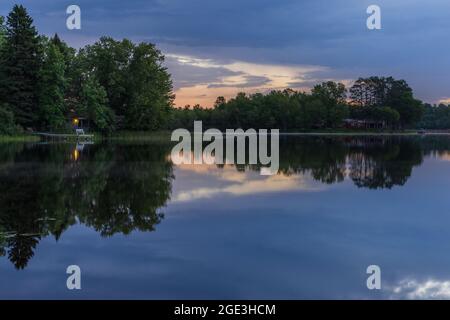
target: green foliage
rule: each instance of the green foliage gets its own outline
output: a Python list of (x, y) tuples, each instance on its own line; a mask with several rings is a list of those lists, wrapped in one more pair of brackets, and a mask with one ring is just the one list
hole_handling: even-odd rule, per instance
[(424, 107), (424, 114), (421, 120), (417, 125), (418, 128), (431, 129), (446, 129), (450, 128), (450, 105), (439, 104), (438, 106), (426, 104)]
[(5, 23), (4, 25), (5, 20), (3, 16), (0, 16), (0, 51), (2, 50), (4, 43), (5, 45), (6, 39), (6, 28)]
[(76, 53), (75, 49), (70, 47), (63, 41), (59, 38), (58, 34), (56, 34), (50, 39), (50, 43), (54, 45), (59, 51), (62, 54), (65, 66), (65, 72), (68, 73), (68, 71), (72, 68)]
[(134, 130), (155, 130), (167, 127), (174, 98), (170, 76), (163, 65), (164, 57), (154, 45), (146, 43), (134, 44), (129, 40), (117, 41), (108, 37), (104, 37), (94, 44), (77, 51), (62, 41), (56, 33), (51, 39), (39, 37), (30, 17), (23, 6), (15, 5), (9, 15), (5, 27), (0, 16), (0, 99), (0, 103), (8, 103), (17, 123), (26, 128), (50, 130), (54, 131), (63, 129), (68, 126), (71, 117), (85, 114), (95, 129), (104, 132), (111, 132), (115, 127)]
[(6, 55), (6, 50), (5, 46), (6, 42), (6, 31), (5, 20), (3, 16), (0, 16), (0, 103), (5, 103), (6, 99), (5, 98), (6, 90), (5, 92), (4, 87), (7, 82), (5, 71), (5, 69), (3, 65), (5, 61)]
[(326, 110), (326, 113), (324, 119), (326, 127), (331, 128), (335, 128), (339, 126), (344, 118), (348, 115), (348, 110), (346, 104), (346, 89), (344, 84), (331, 81), (329, 81), (315, 86), (312, 91), (312, 95), (320, 100), (323, 104)]
[(110, 106), (119, 117), (125, 115), (129, 100), (129, 91), (128, 78), (130, 78), (129, 70), (130, 60), (133, 55), (133, 50), (134, 46), (132, 42), (126, 39), (121, 41), (117, 41), (109, 37), (102, 37), (99, 41), (80, 50), (79, 55), (81, 65), (84, 70), (92, 70), (93, 75), (97, 80), (101, 86), (105, 88), (108, 98)]
[(423, 110), (421, 101), (414, 99), (412, 90), (404, 80), (396, 80), (391, 77), (371, 77), (369, 78), (361, 78), (357, 80), (350, 90), (350, 96), (352, 100), (352, 104), (361, 107), (377, 107), (388, 106), (397, 111), (400, 117), (399, 121), (402, 127), (406, 127), (411, 126), (418, 122), (422, 116)]
[(10, 135), (16, 132), (14, 117), (13, 112), (9, 111), (6, 105), (0, 105), (0, 135)]
[(93, 70), (93, 76), (98, 80), (99, 84), (105, 88), (111, 109), (115, 112), (119, 119), (123, 119), (121, 124), (122, 128), (134, 130), (155, 130), (165, 128), (174, 97), (172, 91), (172, 83), (169, 74), (163, 65), (164, 57), (152, 44), (142, 43), (136, 45), (128, 40), (117, 41), (108, 37), (102, 37), (98, 42), (81, 50), (79, 56), (84, 69)]
[(400, 113), (396, 110), (392, 108), (388, 107), (378, 107), (377, 109), (376, 107), (374, 114), (374, 118), (375, 120), (384, 121), (390, 126), (394, 126), (398, 124), (400, 120)]
[(341, 84), (329, 82), (316, 86), (312, 94), (307, 94), (288, 89), (281, 91), (276, 89), (265, 95), (259, 93), (251, 95), (240, 93), (234, 98), (227, 101), (222, 97), (218, 98), (213, 109), (202, 108), (198, 106), (174, 109), (170, 124), (172, 128), (182, 127), (192, 129), (194, 120), (203, 120), (205, 127), (213, 127), (221, 129), (232, 128), (278, 128), (282, 131), (303, 130), (318, 128), (336, 128), (341, 126), (343, 120), (348, 114), (348, 108), (345, 102), (345, 87)]
[(57, 46), (51, 42), (46, 44), (45, 55), (42, 68), (40, 73), (39, 92), (40, 119), (41, 123), (41, 127), (54, 131), (63, 128), (66, 124), (65, 116), (64, 95), (66, 83), (65, 74), (65, 64), (64, 57)]
[(24, 7), (20, 5), (15, 5), (7, 18), (6, 27), (6, 41), (3, 48), (1, 58), (1, 72), (2, 76), (0, 84), (0, 95), (10, 106), (18, 123), (25, 127), (32, 127), (36, 120), (38, 113), (38, 101), (37, 84), (41, 62), (41, 52), (38, 35), (31, 18)]
[(164, 128), (168, 120), (174, 97), (172, 90), (172, 81), (165, 67), (162, 65), (164, 58), (160, 51), (155, 48), (153, 44), (141, 43), (133, 48), (133, 54), (129, 65), (127, 81), (129, 98), (129, 103), (125, 115), (127, 128), (137, 130), (155, 130)]
[(324, 119), (326, 119), (326, 114), (327, 112), (325, 104), (319, 99), (307, 96), (304, 96), (304, 100), (301, 103), (302, 106), (301, 110), (301, 114), (300, 118), (301, 128), (305, 129), (320, 128), (324, 127), (325, 125)]
[(361, 107), (357, 107), (353, 108), (351, 114), (352, 118), (364, 120), (364, 119), (369, 120), (384, 122), (386, 123), (386, 125), (392, 128), (398, 125), (400, 120), (400, 115), (398, 111), (392, 108), (388, 107), (384, 107), (374, 106), (371, 107), (365, 106)]
[(114, 122), (114, 113), (108, 106), (108, 100), (106, 92), (102, 86), (93, 78), (89, 78), (83, 82), (81, 93), (81, 104), (79, 110), (81, 115), (83, 115), (92, 122), (95, 128), (96, 129), (102, 132), (107, 133), (113, 130)]

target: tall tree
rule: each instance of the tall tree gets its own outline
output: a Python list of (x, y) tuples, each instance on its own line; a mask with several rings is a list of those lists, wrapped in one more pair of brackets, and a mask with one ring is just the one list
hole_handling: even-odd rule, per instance
[(146, 43), (139, 43), (134, 49), (128, 72), (127, 89), (130, 95), (130, 101), (126, 111), (126, 124), (129, 129), (146, 130), (156, 130), (164, 127), (169, 118), (170, 110), (173, 105), (174, 96), (172, 90), (172, 83), (170, 75), (167, 70), (163, 65), (164, 57), (160, 51), (152, 44)]
[(44, 61), (40, 75), (39, 88), (39, 101), (40, 113), (39, 111), (41, 125), (45, 128), (56, 130), (64, 127), (65, 123), (65, 119), (64, 115), (65, 111), (64, 100), (64, 95), (66, 83), (65, 74), (65, 63), (63, 54), (59, 50), (57, 46), (51, 42), (49, 42), (46, 47)]
[(0, 16), (0, 51), (3, 46), (6, 40), (6, 30), (5, 23), (4, 25), (5, 20), (3, 16)]
[(105, 133), (109, 132), (113, 130), (114, 122), (114, 113), (108, 106), (108, 98), (105, 90), (94, 77), (90, 76), (82, 83), (81, 96), (80, 101), (81, 105), (79, 110), (81, 115), (85, 115), (93, 125), (95, 129)]
[(326, 126), (334, 128), (341, 124), (344, 117), (347, 115), (348, 111), (346, 101), (346, 89), (344, 84), (331, 81), (327, 81), (322, 83), (315, 86), (312, 91), (312, 95), (317, 98), (322, 102), (326, 109)]
[(130, 40), (125, 39), (121, 41), (117, 41), (109, 37), (102, 37), (99, 41), (82, 49), (79, 54), (84, 70), (91, 70), (101, 86), (105, 88), (108, 98), (110, 106), (118, 116), (124, 116), (129, 103), (129, 94), (127, 86), (128, 75), (130, 63), (134, 46)]
[[(5, 20), (3, 16), (0, 16), (0, 108), (2, 108), (1, 112), (0, 113), (4, 115), (8, 114), (10, 114), (7, 109), (8, 107), (6, 103), (6, 92), (4, 86), (5, 86), (7, 82), (4, 68), (2, 67), (4, 63), (5, 54), (6, 32)], [(5, 121), (4, 116), (0, 119), (0, 121)]]
[(4, 76), (0, 84), (1, 92), (13, 112), (18, 123), (25, 127), (33, 127), (36, 123), (38, 107), (37, 81), (39, 76), (41, 49), (39, 38), (36, 30), (33, 24), (33, 20), (22, 5), (15, 5), (8, 16), (6, 26), (6, 41), (2, 56), (2, 61), (1, 65), (4, 73)]
[(397, 80), (391, 77), (372, 77), (368, 78), (361, 78), (357, 80), (350, 90), (350, 94), (353, 104), (357, 106), (370, 108), (377, 107), (389, 107), (397, 111), (400, 116), (400, 123), (403, 127), (412, 125), (413, 124), (420, 120), (423, 111), (421, 102), (413, 97), (413, 92), (405, 80)]

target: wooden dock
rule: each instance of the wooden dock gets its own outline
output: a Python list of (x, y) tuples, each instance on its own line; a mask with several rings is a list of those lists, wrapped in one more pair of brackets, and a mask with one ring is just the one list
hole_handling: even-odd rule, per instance
[(33, 135), (36, 135), (49, 140), (91, 140), (95, 137), (94, 136), (93, 134), (59, 134), (51, 133), (35, 132), (37, 133), (33, 133)]

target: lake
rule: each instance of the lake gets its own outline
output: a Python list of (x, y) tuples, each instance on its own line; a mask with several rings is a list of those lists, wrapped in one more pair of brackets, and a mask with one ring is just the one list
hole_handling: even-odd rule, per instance
[[(277, 175), (261, 176), (258, 165), (173, 165), (170, 159), (171, 145), (162, 141), (146, 142), (105, 142), (92, 144), (60, 143), (0, 143), (0, 298), (67, 299), (315, 299), (405, 299), (450, 298), (450, 136), (360, 136), (280, 136), (280, 169)], [(70, 265), (78, 265), (82, 272), (82, 290), (68, 290), (66, 268)], [(366, 285), (368, 265), (380, 265), (382, 290), (369, 290)]]

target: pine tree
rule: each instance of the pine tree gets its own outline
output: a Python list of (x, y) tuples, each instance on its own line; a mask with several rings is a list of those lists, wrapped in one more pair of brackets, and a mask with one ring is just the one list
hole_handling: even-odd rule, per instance
[(5, 84), (7, 83), (6, 78), (5, 71), (3, 67), (4, 63), (5, 52), (6, 34), (6, 28), (5, 23), (4, 25), (5, 20), (3, 16), (0, 16), (0, 104), (5, 105), (2, 107), (6, 106), (6, 99)]
[(25, 8), (20, 5), (15, 5), (7, 18), (6, 29), (6, 40), (3, 51), (1, 64), (3, 76), (0, 85), (0, 93), (5, 99), (15, 116), (16, 121), (24, 127), (33, 127), (36, 123), (38, 104), (37, 86), (40, 66), (40, 47), (39, 38), (32, 19), (28, 14)]
[(4, 23), (4, 17), (2, 16), (0, 16), (0, 50), (3, 46), (5, 41), (6, 33), (6, 29)]

